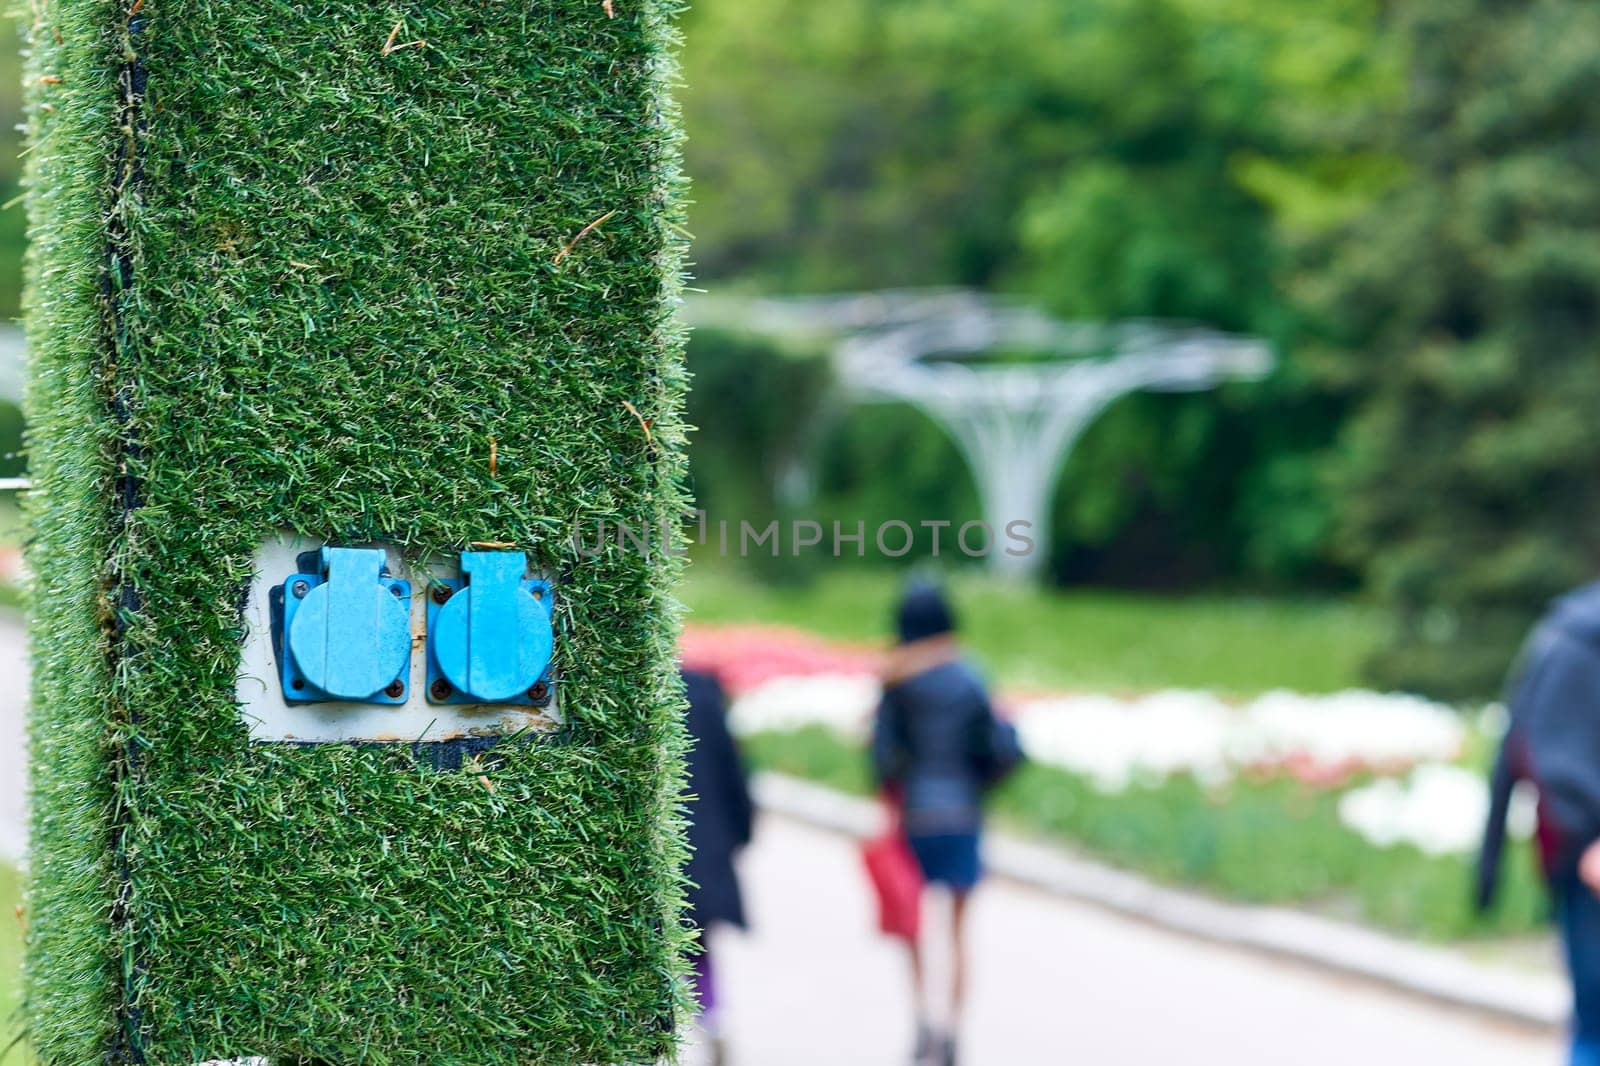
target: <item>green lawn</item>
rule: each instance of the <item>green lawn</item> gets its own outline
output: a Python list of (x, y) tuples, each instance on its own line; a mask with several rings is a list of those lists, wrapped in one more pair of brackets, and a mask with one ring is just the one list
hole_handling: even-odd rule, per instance
[[(1361, 685), (1360, 664), (1381, 638), (1381, 619), (1375, 611), (1344, 602), (1202, 596), (1174, 597), (1099, 591), (1061, 591), (1006, 584), (975, 573), (954, 576), (951, 585), (965, 635), (983, 667), (1008, 687), (1040, 687), (1118, 692), (1178, 687), (1201, 688), (1244, 695), (1281, 687), (1306, 692), (1326, 692)], [(830, 637), (871, 642), (885, 641), (890, 633), (893, 605), (903, 579), (900, 575), (839, 566), (803, 585), (765, 585), (724, 566), (692, 565), (681, 591), (694, 623), (758, 622), (791, 625)]]

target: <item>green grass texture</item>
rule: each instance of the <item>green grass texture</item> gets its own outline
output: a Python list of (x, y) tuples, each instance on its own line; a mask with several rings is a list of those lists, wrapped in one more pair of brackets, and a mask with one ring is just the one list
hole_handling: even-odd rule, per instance
[[(26, 1022), (44, 1064), (181, 1063), (244, 1055), (333, 1064), (635, 1063), (669, 1047), (679, 992), (679, 735), (672, 558), (612, 547), (590, 558), (571, 543), (573, 521), (658, 522), (681, 510), (680, 339), (673, 323), (680, 259), (672, 4), (665, 0), (389, 5), (275, 0), (40, 0), (28, 24), (30, 439), (35, 678)], [(558, 679), (567, 726), (555, 741), (503, 743), (483, 765), (436, 771), (402, 748), (251, 744), (235, 703), (243, 595), (256, 546), (281, 530), (336, 543), (390, 541), (417, 559), (488, 541), (512, 542), (557, 579)]]

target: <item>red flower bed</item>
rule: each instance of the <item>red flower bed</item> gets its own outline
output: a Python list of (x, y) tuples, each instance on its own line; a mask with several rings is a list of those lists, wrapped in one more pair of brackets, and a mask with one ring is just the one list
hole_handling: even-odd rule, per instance
[(774, 678), (822, 675), (876, 675), (881, 671), (882, 653), (866, 646), (831, 641), (788, 627), (752, 625), (690, 625), (685, 628), (680, 648), (684, 665), (716, 674), (731, 695), (737, 695)]

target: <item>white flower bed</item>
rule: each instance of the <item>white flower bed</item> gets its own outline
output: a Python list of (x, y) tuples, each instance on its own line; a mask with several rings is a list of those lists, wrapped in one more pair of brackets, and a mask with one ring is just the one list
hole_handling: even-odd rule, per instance
[[(1097, 789), (1114, 794), (1134, 784), (1156, 784), (1172, 774), (1189, 773), (1208, 783), (1221, 784), (1248, 768), (1278, 769), (1321, 785), (1337, 786), (1353, 771), (1390, 775), (1344, 794), (1339, 803), (1340, 821), (1381, 848), (1408, 842), (1431, 854), (1466, 853), (1476, 847), (1488, 800), (1484, 775), (1450, 764), (1460, 757), (1472, 726), (1457, 711), (1416, 697), (1355, 691), (1319, 696), (1276, 691), (1237, 705), (1204, 691), (1172, 690), (1129, 699), (1090, 694), (1035, 698), (1011, 704), (1023, 743), (1033, 761), (1084, 775)], [(731, 703), (730, 724), (738, 734), (789, 730), (815, 724), (860, 741), (866, 736), (881, 690), (875, 676), (858, 673), (823, 673), (778, 677), (756, 685)], [(1533, 824), (1532, 798), (1519, 794), (1512, 813), (1512, 831), (1527, 836)]]
[(729, 727), (737, 734), (791, 730), (810, 725), (822, 725), (845, 736), (860, 737), (867, 733), (882, 688), (874, 676), (859, 674), (813, 674), (777, 678), (761, 683), (734, 700), (729, 709)]
[[(1294, 762), (1333, 768), (1353, 766), (1400, 770), (1420, 762), (1453, 760), (1461, 751), (1468, 728), (1456, 712), (1416, 697), (1352, 691), (1321, 697), (1274, 691), (1245, 704), (1233, 705), (1208, 692), (1171, 690), (1132, 699), (1090, 694), (1031, 699), (1013, 706), (1029, 756), (1039, 762), (1082, 773), (1110, 792), (1124, 788), (1134, 779), (1157, 779), (1180, 771), (1223, 780), (1239, 767)], [(740, 733), (790, 729), (816, 723), (849, 735), (861, 735), (869, 723), (881, 689), (873, 676), (858, 674), (817, 674), (776, 678), (756, 686), (734, 701), (730, 714), (733, 728)]]
[(1467, 734), (1466, 722), (1456, 710), (1413, 696), (1352, 690), (1326, 696), (1311, 696), (1283, 691), (1270, 692), (1249, 704), (1245, 711), (1250, 723), (1236, 738), (1235, 761), (1281, 759), (1300, 754), (1321, 765), (1357, 762), (1366, 766), (1407, 765), (1426, 760), (1449, 760), (1460, 756)]
[[(1344, 824), (1381, 848), (1407, 843), (1433, 855), (1470, 853), (1478, 847), (1488, 807), (1488, 794), (1484, 775), (1445, 763), (1418, 766), (1405, 780), (1381, 779), (1347, 793), (1339, 801), (1339, 817)], [(1536, 818), (1534, 796), (1521, 787), (1514, 795), (1508, 825), (1513, 836), (1531, 836)]]
[(1036, 760), (1084, 774), (1102, 791), (1120, 791), (1134, 781), (1156, 780), (1176, 772), (1190, 772), (1207, 781), (1223, 782), (1240, 767), (1288, 764), (1307, 777), (1358, 768), (1401, 769), (1419, 762), (1453, 759), (1460, 754), (1466, 735), (1465, 723), (1451, 709), (1413, 697), (1353, 691), (1322, 697), (1274, 691), (1242, 705), (1230, 705), (1208, 692), (1168, 691), (1128, 701), (1102, 696), (1061, 697), (1027, 703), (1018, 722), (1026, 747)]
[(1230, 772), (1226, 755), (1230, 731), (1240, 716), (1208, 692), (1168, 691), (1133, 700), (1097, 695), (1058, 697), (1032, 701), (1018, 706), (1017, 724), (1025, 750), (1034, 761), (1083, 774), (1101, 791), (1120, 792), (1136, 781), (1150, 783), (1174, 773), (1191, 772), (1210, 782), (1226, 779)]

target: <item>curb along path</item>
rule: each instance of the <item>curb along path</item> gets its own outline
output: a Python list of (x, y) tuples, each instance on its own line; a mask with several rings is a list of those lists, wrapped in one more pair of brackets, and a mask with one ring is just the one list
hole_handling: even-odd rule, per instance
[[(1231, 903), (1169, 887), (1055, 848), (994, 831), (986, 837), (985, 865), (999, 877), (1206, 941), (1286, 959), (1340, 975), (1363, 979), (1418, 997), (1548, 1032), (1564, 1028), (1570, 1003), (1564, 981), (1555, 974), (1525, 973), (1484, 964), (1456, 950), (1407, 941), (1362, 927), (1287, 908)], [(763, 772), (754, 781), (755, 795), (763, 808), (836, 833), (862, 838), (881, 829), (880, 810), (873, 802), (784, 775)]]

